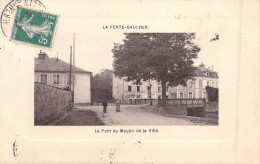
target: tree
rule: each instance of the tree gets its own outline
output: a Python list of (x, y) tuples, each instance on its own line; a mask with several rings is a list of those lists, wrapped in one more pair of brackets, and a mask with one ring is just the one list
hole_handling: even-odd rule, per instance
[(140, 84), (142, 80), (146, 81), (151, 79), (152, 80), (156, 80), (161, 83), (162, 87), (162, 105), (165, 106), (166, 104), (166, 86), (176, 86), (180, 84), (186, 86), (186, 82), (194, 76), (195, 70), (193, 59), (196, 59), (200, 48), (193, 42), (196, 37), (195, 33), (126, 33), (122, 44), (115, 43), (112, 51), (114, 55), (114, 64), (113, 62), (114, 72), (115, 76), (120, 77), (126, 77), (126, 81), (132, 81), (136, 84)]
[(113, 71), (111, 70), (105, 69), (103, 72), (95, 75), (91, 78), (91, 93), (92, 101), (96, 101), (101, 100), (105, 98), (106, 99), (111, 100), (113, 99), (112, 92), (112, 85)]

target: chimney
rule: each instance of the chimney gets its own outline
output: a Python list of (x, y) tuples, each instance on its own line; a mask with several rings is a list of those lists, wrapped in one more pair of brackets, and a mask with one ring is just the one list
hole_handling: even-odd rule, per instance
[(47, 55), (44, 51), (43, 53), (41, 49), (40, 52), (38, 55), (39, 60), (46, 60)]
[(205, 68), (205, 66), (202, 61), (201, 64), (198, 66), (201, 68)]

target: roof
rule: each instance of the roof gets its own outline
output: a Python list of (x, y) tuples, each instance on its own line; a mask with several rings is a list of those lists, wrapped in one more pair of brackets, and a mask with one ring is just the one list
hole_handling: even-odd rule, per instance
[[(66, 62), (56, 58), (52, 58), (46, 57), (46, 59), (45, 60), (41, 60), (37, 57), (35, 57), (35, 72), (54, 72), (69, 73), (70, 71), (70, 64)], [(76, 67), (74, 67), (74, 71), (77, 73), (86, 73), (91, 74), (92, 72), (84, 70), (80, 68)], [(73, 70), (73, 65), (72, 67), (72, 72)]]
[[(196, 76), (197, 77), (201, 77), (210, 78), (214, 78), (218, 79), (217, 72), (207, 69), (200, 70), (202, 69), (198, 68), (195, 70)], [(209, 73), (207, 77), (206, 73)]]

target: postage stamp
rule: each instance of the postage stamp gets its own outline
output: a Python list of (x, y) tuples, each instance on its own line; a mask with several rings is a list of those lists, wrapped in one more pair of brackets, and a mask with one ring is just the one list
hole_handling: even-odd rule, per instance
[(18, 7), (13, 26), (11, 36), (11, 40), (27, 43), (48, 48), (51, 48), (54, 35), (57, 22), (58, 19), (58, 15), (51, 14), (43, 12), (20, 7)]
[(2, 32), (4, 36), (10, 38), (12, 26), (12, 23), (14, 19), (18, 6), (21, 7), (30, 8), (36, 10), (45, 11), (46, 7), (45, 6), (40, 0), (19, 0), (11, 0), (5, 7), (2, 11), (0, 19), (1, 29)]

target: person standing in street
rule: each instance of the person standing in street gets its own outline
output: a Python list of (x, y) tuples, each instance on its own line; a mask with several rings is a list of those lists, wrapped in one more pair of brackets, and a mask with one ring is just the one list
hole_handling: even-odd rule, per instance
[(107, 106), (107, 100), (105, 99), (104, 98), (102, 102), (103, 108), (103, 113), (108, 113), (106, 112)]
[(119, 112), (120, 110), (120, 101), (118, 99), (116, 102), (116, 111)]

